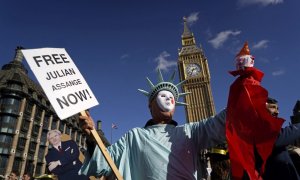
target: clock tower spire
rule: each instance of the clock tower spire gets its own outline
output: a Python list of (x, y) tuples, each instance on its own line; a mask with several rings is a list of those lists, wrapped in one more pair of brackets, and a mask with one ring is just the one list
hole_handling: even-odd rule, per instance
[(184, 29), (183, 33), (181, 37), (182, 37), (182, 46), (186, 46), (195, 45), (196, 43), (195, 44), (195, 39), (193, 33), (190, 31), (188, 26), (186, 17), (183, 18), (184, 22)]
[(190, 92), (192, 93), (185, 97), (185, 102), (190, 105), (185, 107), (186, 115), (187, 122), (195, 122), (211, 116), (215, 114), (215, 108), (213, 99), (212, 94), (210, 80), (210, 74), (207, 60), (201, 47), (197, 47), (195, 39), (193, 34), (190, 30), (188, 26), (187, 20), (184, 16), (183, 20), (184, 22), (184, 30), (182, 36), (182, 46), (179, 50), (179, 55), (178, 64), (180, 79), (181, 81), (186, 80), (182, 87), (183, 92)]

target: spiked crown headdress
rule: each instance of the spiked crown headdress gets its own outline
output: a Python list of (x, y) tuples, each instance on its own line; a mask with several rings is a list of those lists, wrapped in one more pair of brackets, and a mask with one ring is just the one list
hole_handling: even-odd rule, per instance
[(140, 89), (138, 89), (138, 90), (148, 97), (150, 103), (151, 102), (158, 92), (163, 91), (161, 90), (166, 90), (170, 92), (174, 95), (174, 100), (175, 98), (176, 105), (189, 105), (183, 102), (178, 102), (180, 96), (186, 95), (190, 93), (191, 92), (183, 93), (179, 93), (178, 86), (179, 86), (186, 81), (181, 81), (181, 82), (175, 85), (173, 83), (175, 75), (175, 70), (174, 72), (169, 80), (170, 81), (164, 81), (161, 71), (158, 68), (158, 82), (155, 86), (148, 77), (146, 78), (150, 87), (150, 91), (148, 92), (144, 90)]

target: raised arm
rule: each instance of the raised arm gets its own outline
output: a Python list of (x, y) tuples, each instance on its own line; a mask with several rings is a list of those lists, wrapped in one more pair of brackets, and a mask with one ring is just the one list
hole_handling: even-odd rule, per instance
[(224, 143), (226, 139), (225, 134), (225, 127), (226, 113), (226, 109), (225, 109), (221, 111), (221, 112), (214, 116), (205, 120), (201, 121), (198, 123), (192, 123), (191, 126), (192, 137), (197, 144), (200, 149), (212, 147), (219, 144)]
[(295, 124), (291, 125), (290, 125), (284, 128), (282, 128), (277, 140), (275, 144), (276, 147), (285, 146), (289, 145), (294, 143), (295, 141), (296, 140), (300, 138), (300, 123)]

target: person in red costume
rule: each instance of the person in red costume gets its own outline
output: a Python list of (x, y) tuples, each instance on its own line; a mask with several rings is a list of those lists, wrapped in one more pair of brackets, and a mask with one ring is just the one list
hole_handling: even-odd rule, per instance
[[(284, 120), (273, 116), (266, 110), (266, 103), (268, 95), (268, 91), (261, 86), (260, 83), (264, 74), (263, 72), (254, 67), (254, 58), (251, 54), (247, 42), (246, 42), (240, 52), (236, 56), (236, 70), (230, 72), (231, 75), (239, 77), (231, 84), (230, 88), (227, 107), (226, 122), (226, 135), (231, 165), (233, 179), (242, 179), (245, 170), (251, 180), (255, 180), (262, 179), (261, 176), (264, 171), (265, 164), (267, 159), (271, 153), (275, 142), (278, 136)], [(259, 155), (263, 162), (260, 172), (255, 171), (255, 156)]]

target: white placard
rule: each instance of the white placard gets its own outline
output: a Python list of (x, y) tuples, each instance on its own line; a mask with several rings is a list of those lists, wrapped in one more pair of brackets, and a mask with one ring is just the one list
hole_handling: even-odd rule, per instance
[(60, 119), (64, 119), (94, 106), (98, 105), (98, 102), (85, 80), (76, 66), (64, 48), (43, 48), (39, 49), (29, 49), (21, 50), (30, 67), (43, 89), (53, 107)]

